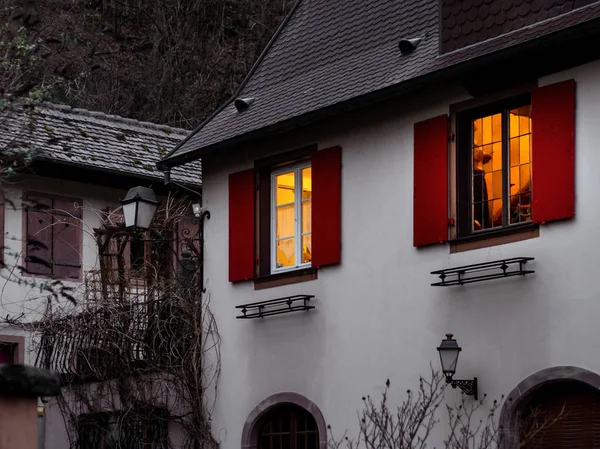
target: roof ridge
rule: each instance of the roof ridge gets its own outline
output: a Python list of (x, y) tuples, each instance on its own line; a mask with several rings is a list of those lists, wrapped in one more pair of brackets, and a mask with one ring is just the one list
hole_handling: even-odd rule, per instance
[(146, 128), (158, 131), (163, 131), (167, 130), (173, 133), (182, 134), (186, 135), (192, 131), (189, 130), (155, 123), (146, 121), (141, 121), (112, 114), (102, 113), (104, 112), (94, 111), (82, 108), (77, 108), (67, 105), (48, 102), (42, 102), (40, 109), (55, 110), (75, 115), (74, 120), (80, 119), (87, 117), (99, 119), (107, 122), (111, 122), (132, 125), (142, 128)]
[(253, 65), (248, 73), (231, 97), (219, 107), (195, 128), (182, 140), (176, 144), (174, 148), (161, 158), (157, 165), (160, 168), (162, 164), (162, 160), (168, 158), (173, 154), (208, 123), (212, 120), (230, 104), (231, 104), (242, 91), (266, 55), (270, 50), (274, 43), (281, 34), (283, 30), (293, 15), (299, 5), (304, 0), (296, 0), (296, 1), (286, 16)]

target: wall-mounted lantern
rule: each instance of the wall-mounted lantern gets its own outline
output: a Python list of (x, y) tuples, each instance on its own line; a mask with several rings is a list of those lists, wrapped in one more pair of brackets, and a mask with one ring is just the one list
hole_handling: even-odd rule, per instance
[(121, 203), (122, 205), (126, 228), (130, 230), (141, 232), (149, 229), (153, 218), (158, 206), (155, 194), (153, 190), (149, 188), (138, 186), (130, 189)]
[(453, 338), (453, 334), (446, 334), (446, 339), (443, 339), (440, 345), (437, 349), (439, 353), (442, 367), (442, 371), (446, 379), (447, 383), (451, 384), (452, 388), (458, 388), (466, 394), (473, 396), (476, 401), (478, 399), (477, 378), (470, 380), (457, 380), (453, 379), (456, 369), (458, 359), (460, 352), (462, 349), (457, 343), (456, 339)]

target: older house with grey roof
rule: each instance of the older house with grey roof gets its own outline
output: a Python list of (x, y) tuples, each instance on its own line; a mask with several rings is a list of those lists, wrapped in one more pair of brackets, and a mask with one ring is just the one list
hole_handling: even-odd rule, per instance
[[(225, 448), (326, 448), (330, 424), (338, 436), (357, 437), (356, 413), (367, 393), (377, 402), (388, 377), (394, 402), (433, 367), (446, 375), (445, 405), (455, 405), (464, 393), (467, 406), (505, 396), (499, 415), (503, 448), (597, 448), (600, 361), (594, 354), (600, 301), (596, 280), (600, 253), (595, 237), (600, 219), (598, 203), (600, 155), (600, 60), (600, 1), (592, 0), (299, 0), (234, 96), (164, 157), (159, 166), (175, 169), (203, 158), (203, 202), (213, 215), (205, 229), (205, 281), (222, 338), (220, 383), (212, 422), (214, 434)], [(536, 416), (532, 410), (561, 417), (525, 445), (524, 423)], [(443, 412), (427, 447), (444, 447), (450, 428)], [(482, 407), (472, 419), (486, 418)], [(376, 442), (367, 447), (397, 447)]]
[[(201, 190), (201, 171), (199, 162), (171, 170), (169, 184), (165, 185), (164, 173), (156, 169), (156, 163), (174, 146), (187, 136), (189, 131), (60, 105), (42, 104), (32, 109), (12, 107), (0, 112), (0, 151), (7, 153), (11, 148), (30, 148), (34, 160), (24, 173), (8, 178), (3, 177), (0, 187), (0, 254), (7, 266), (0, 265), (2, 285), (0, 311), (2, 317), (15, 317), (33, 324), (50, 307), (64, 307), (59, 300), (48, 301), (48, 293), (37, 287), (41, 282), (60, 282), (71, 289), (72, 296), (87, 295), (90, 280), (98, 270), (99, 251), (96, 229), (103, 227), (109, 212), (118, 209), (129, 188), (136, 186), (151, 187), (159, 198), (164, 195), (187, 196)], [(27, 327), (2, 324), (0, 328), (0, 363), (36, 363), (34, 336)], [(69, 445), (61, 415), (57, 412), (49, 417), (45, 431), (40, 437), (48, 448), (57, 447), (63, 448)], [(139, 275), (140, 269), (132, 266), (151, 257), (145, 244), (126, 244), (123, 255), (127, 279)], [(67, 358), (87, 349), (63, 347), (53, 348), (68, 368), (80, 362)]]

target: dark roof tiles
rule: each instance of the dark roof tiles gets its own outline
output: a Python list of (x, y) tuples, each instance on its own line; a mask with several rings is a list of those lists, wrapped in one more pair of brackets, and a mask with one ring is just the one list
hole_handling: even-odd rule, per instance
[[(32, 145), (39, 151), (38, 158), (60, 163), (77, 164), (90, 169), (108, 170), (127, 175), (162, 180), (163, 174), (157, 170), (155, 165), (171, 148), (182, 140), (190, 131), (86, 110), (51, 104), (42, 104), (29, 113), (27, 109), (17, 108), (10, 108), (0, 113), (0, 147), (13, 143), (21, 145)], [(192, 184), (200, 184), (201, 178), (200, 161), (174, 169), (170, 178), (176, 181)]]

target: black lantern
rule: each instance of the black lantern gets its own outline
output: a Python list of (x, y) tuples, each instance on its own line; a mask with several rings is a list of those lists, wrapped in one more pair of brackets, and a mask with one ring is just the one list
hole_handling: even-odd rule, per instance
[(476, 400), (478, 399), (477, 388), (477, 378), (470, 380), (457, 380), (453, 379), (456, 369), (458, 358), (462, 348), (457, 343), (456, 339), (453, 338), (453, 334), (446, 334), (446, 339), (443, 339), (440, 345), (437, 349), (440, 355), (440, 359), (442, 367), (442, 371), (445, 376), (447, 383), (450, 383), (453, 388), (460, 388), (465, 394), (474, 396)]
[(135, 231), (144, 231), (149, 229), (151, 223), (157, 208), (158, 203), (155, 195), (152, 189), (139, 186), (130, 189), (125, 197), (121, 202), (123, 210), (126, 228)]

